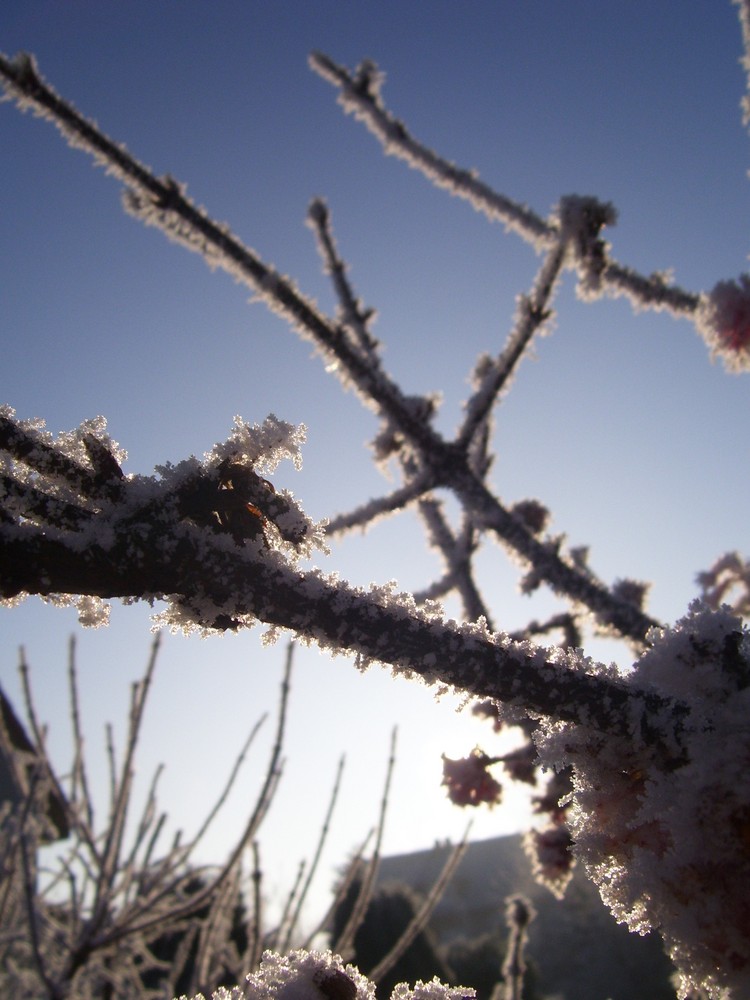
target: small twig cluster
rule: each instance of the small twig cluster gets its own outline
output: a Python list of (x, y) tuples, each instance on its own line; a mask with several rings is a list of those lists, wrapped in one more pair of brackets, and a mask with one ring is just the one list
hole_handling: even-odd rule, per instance
[[(196, 990), (209, 983), (216, 985), (257, 964), (264, 941), (259, 907), (252, 910), (238, 942), (232, 916), (240, 909), (243, 853), (254, 843), (278, 784), (292, 660), (290, 647), (282, 686), (276, 735), (261, 790), (242, 832), (225, 863), (217, 869), (196, 867), (194, 855), (235, 783), (242, 764), (265, 718), (254, 725), (220, 794), (193, 837), (185, 843), (178, 832), (166, 854), (159, 851), (168, 816), (158, 809), (157, 788), (162, 766), (154, 774), (140, 816), (131, 818), (136, 752), (160, 642), (156, 636), (144, 677), (133, 686), (125, 746), (119, 762), (112, 731), (108, 726), (109, 800), (104, 826), (97, 822), (84, 749), (73, 642), (69, 662), (70, 701), (74, 756), (69, 774), (58, 786), (35, 713), (25, 660), (20, 663), (34, 743), (30, 748), (39, 778), (24, 799), (24, 808), (0, 824), (4, 870), (23, 870), (23, 906), (0, 911), (0, 985), (4, 995), (20, 997), (77, 998), (112, 996), (162, 997), (180, 982)], [(35, 875), (39, 848), (43, 844), (51, 781), (60, 792), (56, 801), (66, 814), (61, 852), (55, 863)]]
[[(178, 831), (166, 853), (161, 849), (168, 818), (158, 807), (157, 791), (162, 765), (154, 774), (140, 815), (130, 817), (135, 783), (137, 749), (160, 643), (157, 635), (143, 678), (133, 686), (125, 748), (119, 763), (112, 729), (108, 725), (109, 799), (104, 826), (97, 819), (84, 748), (74, 642), (70, 644), (69, 671), (73, 758), (69, 773), (59, 783), (46, 748), (45, 730), (36, 718), (28, 667), (22, 653), (21, 669), (31, 741), (9, 707), (4, 710), (0, 746), (13, 746), (24, 759), (29, 776), (21, 808), (1, 818), (0, 989), (3, 995), (54, 1000), (118, 997), (161, 998), (183, 992), (208, 992), (239, 982), (259, 967), (264, 950), (286, 953), (306, 937), (306, 945), (331, 932), (331, 914), (350, 890), (351, 878), (343, 879), (327, 913), (305, 935), (300, 918), (323, 853), (341, 783), (344, 759), (339, 763), (331, 797), (310, 865), (303, 864), (275, 925), (268, 922), (265, 911), (259, 832), (279, 786), (294, 647), (289, 645), (282, 682), (275, 737), (261, 787), (244, 829), (223, 864), (216, 868), (195, 864), (196, 851), (234, 787), (265, 716), (253, 726), (220, 793), (189, 842)], [(353, 908), (342, 930), (330, 939), (333, 949), (346, 957), (373, 897), (395, 758), (394, 732), (373, 849), (365, 861), (368, 837), (349, 868), (358, 878)], [(367, 975), (377, 984), (398, 962), (424, 928), (463, 855), (466, 838), (452, 852), (428, 896), (391, 949)], [(41, 846), (55, 839), (57, 860), (38, 866)], [(248, 872), (244, 858), (252, 856)]]

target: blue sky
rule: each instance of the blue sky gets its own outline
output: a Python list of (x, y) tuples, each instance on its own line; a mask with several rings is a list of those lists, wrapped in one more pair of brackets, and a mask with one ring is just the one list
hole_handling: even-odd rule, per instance
[[(673, 268), (677, 282), (695, 292), (745, 271), (750, 247), (750, 145), (738, 108), (745, 86), (736, 8), (722, 0), (674, 3), (529, 0), (450, 2), (139, 2), (116, 4), (6, 0), (0, 13), (0, 51), (31, 50), (51, 85), (152, 168), (188, 183), (188, 193), (329, 310), (335, 304), (304, 220), (310, 198), (325, 196), (358, 293), (380, 312), (376, 332), (386, 345), (385, 365), (408, 393), (442, 390), (441, 430), (455, 428), (475, 356), (502, 348), (518, 295), (529, 288), (538, 263), (533, 250), (381, 152), (372, 137), (337, 108), (334, 91), (307, 68), (307, 53), (316, 48), (349, 67), (370, 56), (386, 71), (385, 101), (419, 139), (543, 215), (566, 193), (591, 194), (616, 204), (620, 221), (608, 234), (616, 258), (644, 272)], [(275, 476), (315, 518), (331, 516), (389, 488), (368, 460), (375, 420), (328, 375), (310, 348), (226, 277), (121, 212), (117, 184), (64, 144), (54, 129), (3, 104), (0, 315), (4, 318), (0, 394), (22, 417), (43, 416), (55, 432), (102, 412), (129, 456), (125, 471), (147, 473), (158, 463), (202, 453), (228, 434), (234, 413), (258, 422), (269, 412), (309, 428), (302, 473), (281, 466)], [(677, 619), (695, 592), (694, 575), (729, 548), (747, 552), (749, 381), (712, 364), (690, 324), (652, 313), (636, 315), (625, 301), (577, 302), (569, 276), (558, 298), (557, 326), (525, 364), (498, 415), (494, 485), (506, 501), (539, 496), (573, 544), (590, 544), (592, 566), (606, 581), (628, 575), (653, 581), (650, 612), (664, 621)], [(459, 836), (468, 817), (446, 804), (439, 786), (441, 751), (461, 755), (479, 740), (494, 751), (492, 733), (415, 686), (305, 650), (298, 656), (285, 781), (263, 837), (270, 892), (289, 882), (299, 857), (310, 854), (340, 752), (348, 752), (347, 773), (327, 865), (340, 863), (375, 821), (391, 726), (400, 725), (401, 749), (385, 849), (397, 853)], [(284, 649), (261, 651), (256, 634), (208, 641), (167, 638), (144, 734), (141, 761), (144, 782), (159, 759), (167, 763), (162, 803), (186, 832), (223, 777), (255, 717), (275, 705)], [(143, 668), (150, 640), (148, 608), (115, 608), (109, 630), (77, 634), (90, 753), (103, 762), (102, 722), (124, 719), (129, 684)], [(50, 723), (52, 749), (65, 761), (64, 662), (75, 615), (32, 602), (0, 614), (0, 682), (15, 696), (17, 648), (23, 642), (36, 678), (40, 715)], [(396, 578), (405, 590), (432, 580), (437, 566), (408, 515), (339, 544), (320, 565), (360, 584)], [(480, 578), (499, 625), (512, 629), (558, 605), (544, 592), (534, 601), (516, 594), (516, 569), (492, 546), (480, 559)], [(264, 759), (262, 747), (207, 853), (218, 860), (242, 822)], [(490, 836), (519, 826), (518, 803), (476, 818), (475, 835)], [(587, 651), (628, 663), (622, 648), (593, 641)]]

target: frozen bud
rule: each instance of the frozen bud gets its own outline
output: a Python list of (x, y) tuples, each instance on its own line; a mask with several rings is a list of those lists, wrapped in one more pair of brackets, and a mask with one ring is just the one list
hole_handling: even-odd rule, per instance
[(520, 781), (532, 785), (536, 785), (537, 767), (537, 752), (533, 743), (528, 742), (521, 747), (503, 756), (502, 763), (509, 776), (515, 781)]
[(562, 198), (558, 207), (558, 216), (561, 239), (567, 244), (577, 263), (580, 277), (577, 292), (582, 299), (589, 299), (596, 296), (601, 288), (601, 276), (606, 266), (607, 245), (600, 237), (601, 228), (614, 225), (617, 218), (616, 209), (609, 203), (603, 203), (592, 197), (570, 195)]
[(549, 889), (556, 898), (561, 899), (572, 876), (575, 865), (575, 859), (571, 851), (573, 843), (569, 830), (565, 824), (556, 824), (541, 830), (532, 830), (525, 835), (523, 845), (532, 865), (532, 872), (537, 882)]
[(485, 803), (492, 806), (500, 801), (502, 794), (502, 787), (487, 771), (487, 767), (497, 762), (497, 758), (492, 758), (476, 747), (468, 758), (456, 760), (450, 759), (443, 755), (443, 783), (447, 788), (449, 797), (453, 803), (462, 807), (479, 805)]
[(744, 560), (737, 551), (727, 553), (720, 557), (709, 570), (698, 574), (696, 580), (701, 590), (701, 599), (710, 607), (716, 610), (723, 604), (729, 605), (734, 613), (746, 617), (750, 617), (750, 560)]
[(650, 584), (628, 579), (616, 580), (612, 587), (612, 592), (615, 597), (642, 610), (644, 607)]
[(530, 901), (522, 896), (514, 896), (507, 899), (506, 912), (506, 923), (511, 927), (516, 927), (522, 929), (528, 926), (535, 916), (535, 911)]
[(307, 219), (309, 223), (324, 227), (328, 224), (329, 216), (329, 211), (326, 201), (322, 198), (317, 197), (312, 200), (308, 208), (308, 214)]
[(574, 565), (579, 569), (585, 572), (591, 572), (588, 566), (589, 546), (576, 546), (569, 549), (569, 556)]
[(490, 372), (494, 370), (495, 366), (495, 361), (488, 353), (484, 352), (479, 355), (472, 373), (471, 384), (474, 389), (479, 387)]
[(379, 96), (380, 90), (385, 81), (385, 74), (380, 70), (375, 62), (369, 59), (364, 59), (357, 67), (354, 75), (353, 82), (354, 89), (371, 98), (376, 100)]
[(696, 328), (711, 350), (711, 358), (720, 357), (728, 371), (737, 373), (750, 370), (750, 276), (743, 274), (736, 280), (718, 282), (710, 293), (702, 295), (696, 318)]
[(542, 533), (545, 529), (549, 520), (550, 513), (548, 509), (539, 501), (535, 499), (527, 499), (518, 502), (513, 506), (512, 511), (515, 516), (519, 518), (531, 533), (536, 535)]

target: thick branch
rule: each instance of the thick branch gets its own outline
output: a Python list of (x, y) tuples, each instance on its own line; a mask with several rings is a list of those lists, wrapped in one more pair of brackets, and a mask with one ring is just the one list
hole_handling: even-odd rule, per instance
[(635, 693), (619, 680), (582, 671), (575, 653), (551, 654), (485, 631), (483, 627), (444, 622), (421, 611), (386, 590), (368, 592), (326, 578), (316, 571), (300, 572), (263, 555), (251, 555), (248, 547), (238, 547), (228, 538), (183, 521), (166, 529), (163, 521), (137, 521), (107, 549), (95, 543), (76, 553), (61, 541), (10, 527), (0, 527), (1, 593), (9, 598), (23, 591), (44, 596), (60, 593), (86, 594), (105, 598), (162, 597), (180, 595), (193, 607), (208, 604), (230, 618), (248, 614), (270, 625), (289, 629), (309, 641), (420, 676), (429, 683), (445, 684), (479, 698), (491, 698), (563, 721), (583, 722), (604, 730), (629, 730), (641, 716), (644, 727), (663, 730), (666, 713), (676, 727), (682, 710), (652, 695)]

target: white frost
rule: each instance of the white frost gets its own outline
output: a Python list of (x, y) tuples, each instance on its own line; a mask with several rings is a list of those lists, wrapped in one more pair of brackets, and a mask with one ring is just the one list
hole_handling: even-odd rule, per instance
[(750, 994), (750, 633), (727, 607), (714, 611), (696, 602), (687, 616), (670, 629), (652, 631), (652, 644), (628, 678), (628, 685), (686, 703), (689, 707), (678, 747), (671, 751), (660, 750), (642, 735), (636, 719), (630, 737), (603, 736), (581, 728), (551, 727), (541, 749), (543, 758), (573, 764), (575, 774), (571, 822), (577, 854), (599, 886), (602, 897), (617, 919), (639, 933), (658, 928), (680, 973), (680, 997), (687, 997), (692, 989), (703, 989), (713, 998), (742, 998)]

